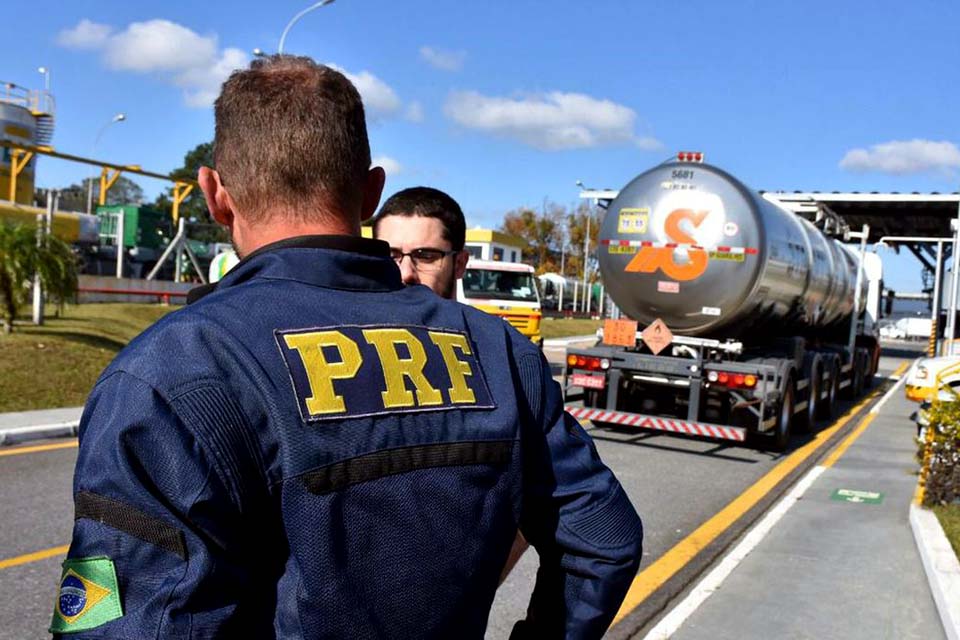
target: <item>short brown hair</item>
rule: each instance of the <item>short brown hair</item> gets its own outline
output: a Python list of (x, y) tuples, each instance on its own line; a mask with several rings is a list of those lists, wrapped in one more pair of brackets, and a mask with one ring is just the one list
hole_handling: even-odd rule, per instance
[(263, 221), (267, 209), (283, 210), (300, 220), (309, 221), (322, 214), (314, 206), (320, 201), (339, 213), (361, 206), (363, 188), (371, 162), (363, 105), (358, 91), (343, 74), (306, 57), (275, 55), (254, 60), (249, 69), (236, 71), (226, 81), (215, 104), (214, 162), (224, 184), (245, 216), (252, 221)]
[(463, 250), (465, 242), (465, 218), (460, 206), (449, 194), (434, 188), (421, 186), (402, 190), (391, 196), (383, 205), (373, 222), (374, 237), (378, 237), (379, 224), (384, 218), (397, 215), (404, 216), (416, 216), (439, 219), (442, 225), (444, 239), (450, 243), (452, 250), (457, 251)]

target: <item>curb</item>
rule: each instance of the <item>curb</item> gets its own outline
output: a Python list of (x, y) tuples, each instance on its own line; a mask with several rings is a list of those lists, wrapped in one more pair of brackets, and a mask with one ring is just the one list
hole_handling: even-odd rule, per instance
[(960, 563), (944, 533), (935, 514), (912, 503), (910, 509), (910, 523), (928, 581), (946, 636), (950, 640), (960, 640)]
[(590, 340), (596, 340), (596, 334), (587, 334), (589, 335), (571, 336), (572, 337), (559, 338), (545, 339), (543, 343), (543, 347), (554, 347), (567, 346), (567, 345), (579, 342), (584, 342)]
[(59, 437), (77, 436), (79, 424), (79, 420), (69, 421), (49, 424), (10, 428), (0, 430), (0, 445), (12, 445), (32, 440)]

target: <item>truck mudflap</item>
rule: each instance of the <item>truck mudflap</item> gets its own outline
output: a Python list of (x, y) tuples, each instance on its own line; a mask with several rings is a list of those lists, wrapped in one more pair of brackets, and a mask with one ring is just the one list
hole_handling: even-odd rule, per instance
[(606, 423), (699, 436), (743, 442), (747, 439), (747, 429), (737, 427), (654, 416), (593, 408), (566, 406), (566, 411), (579, 421), (589, 420)]

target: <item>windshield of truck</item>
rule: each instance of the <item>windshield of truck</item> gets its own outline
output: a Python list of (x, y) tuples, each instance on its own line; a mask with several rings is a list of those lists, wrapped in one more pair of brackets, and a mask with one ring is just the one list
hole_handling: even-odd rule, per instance
[(539, 302), (534, 281), (533, 275), (526, 272), (503, 271), (483, 269), (467, 269), (462, 280), (463, 291), (466, 298), (481, 298), (501, 300), (513, 300), (531, 302)]

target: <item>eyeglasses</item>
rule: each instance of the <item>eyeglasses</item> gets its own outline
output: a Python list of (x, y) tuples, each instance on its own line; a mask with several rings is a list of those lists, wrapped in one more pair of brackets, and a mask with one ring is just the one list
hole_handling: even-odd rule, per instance
[(434, 271), (440, 268), (443, 260), (446, 256), (460, 253), (456, 250), (452, 250), (446, 251), (433, 248), (418, 248), (406, 253), (402, 252), (400, 249), (390, 248), (390, 257), (399, 265), (400, 265), (405, 257), (410, 257), (414, 268), (419, 271)]

